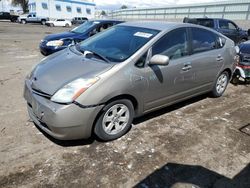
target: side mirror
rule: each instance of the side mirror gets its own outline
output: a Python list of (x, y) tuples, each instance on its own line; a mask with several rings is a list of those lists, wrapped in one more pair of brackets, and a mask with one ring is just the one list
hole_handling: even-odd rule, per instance
[(158, 55), (154, 55), (151, 59), (150, 58), (149, 65), (160, 65), (165, 66), (169, 64), (169, 57), (164, 55), (156, 54)]

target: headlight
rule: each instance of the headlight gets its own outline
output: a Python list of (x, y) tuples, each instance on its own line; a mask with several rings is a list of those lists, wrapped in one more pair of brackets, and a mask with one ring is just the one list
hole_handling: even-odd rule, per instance
[(63, 45), (63, 41), (61, 40), (56, 40), (52, 41), (47, 42), (47, 44), (45, 45), (50, 46), (62, 46)]
[(76, 99), (85, 91), (100, 79), (97, 76), (96, 78), (86, 79), (81, 78), (77, 79), (66, 85), (62, 88), (57, 91), (52, 97), (51, 100), (55, 102), (62, 103), (68, 103), (72, 102)]

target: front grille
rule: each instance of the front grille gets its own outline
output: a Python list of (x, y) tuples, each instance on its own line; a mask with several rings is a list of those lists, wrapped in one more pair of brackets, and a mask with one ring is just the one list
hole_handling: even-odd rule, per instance
[(243, 55), (242, 56), (242, 61), (245, 62), (250, 62), (250, 56), (245, 54)]
[(32, 88), (32, 91), (33, 93), (48, 99), (50, 99), (52, 96), (39, 90)]

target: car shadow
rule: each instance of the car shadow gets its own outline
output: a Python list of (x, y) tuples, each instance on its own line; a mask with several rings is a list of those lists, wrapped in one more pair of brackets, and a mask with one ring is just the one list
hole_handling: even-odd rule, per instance
[(168, 163), (161, 168), (155, 171), (133, 187), (138, 188), (143, 188), (148, 187), (152, 188), (156, 188), (187, 187), (211, 188), (250, 188), (250, 163), (235, 176), (231, 179), (209, 169), (200, 166), (181, 164), (172, 163)]
[(154, 111), (140, 117), (134, 119), (133, 124), (135, 125), (151, 119), (162, 115), (178, 109), (182, 108), (186, 106), (200, 101), (206, 99), (204, 98), (208, 98), (209, 96), (208, 94), (204, 94), (196, 97), (194, 97), (190, 99), (177, 103), (170, 106), (165, 107), (161, 109)]

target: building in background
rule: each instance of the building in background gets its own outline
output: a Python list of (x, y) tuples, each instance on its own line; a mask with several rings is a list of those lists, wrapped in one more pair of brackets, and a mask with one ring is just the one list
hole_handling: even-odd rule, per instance
[(19, 14), (23, 13), (21, 6), (13, 6), (12, 4), (12, 0), (1, 0), (0, 3), (0, 12), (10, 12), (14, 14)]
[(108, 15), (113, 18), (127, 20), (157, 20), (178, 21), (182, 21), (185, 17), (196, 18), (200, 17), (219, 18), (223, 18), (238, 21), (239, 24), (244, 27), (244, 25), (250, 21), (250, 0), (230, 0), (228, 1), (222, 1), (207, 3), (194, 4), (179, 5), (175, 5), (158, 8), (145, 8), (123, 9), (114, 11)]
[(29, 0), (29, 5), (28, 3), (29, 9), (29, 13), (34, 13), (38, 16), (48, 17), (51, 19), (56, 19), (60, 18), (67, 19), (71, 19), (75, 17), (85, 17), (89, 19), (90, 19), (94, 18), (95, 14), (95, 3), (87, 1), (81, 0)]

